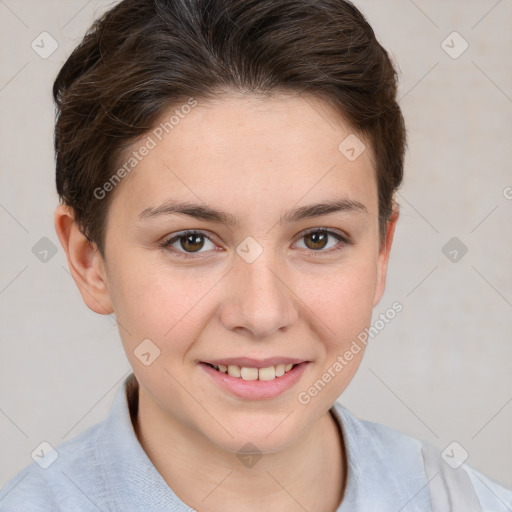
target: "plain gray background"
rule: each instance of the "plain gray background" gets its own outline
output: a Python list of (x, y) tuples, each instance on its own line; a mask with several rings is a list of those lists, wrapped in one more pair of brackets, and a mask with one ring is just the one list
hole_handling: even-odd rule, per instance
[[(508, 0), (355, 0), (374, 28), (378, 38), (397, 63), (400, 74), (400, 103), (407, 121), (409, 140), (404, 183), (397, 197), (402, 209), (392, 252), (385, 296), (373, 314), (375, 319), (398, 299), (405, 309), (371, 341), (359, 372), (339, 401), (361, 418), (380, 422), (435, 444), (442, 450), (455, 440), (470, 454), (467, 463), (506, 486), (512, 486), (512, 134), (512, 2)], [(97, 315), (86, 307), (71, 276), (52, 223), (58, 199), (54, 184), (52, 80), (93, 19), (111, 3), (97, 0), (0, 0), (0, 105), (1, 177), (0, 200), (1, 245), (0, 304), (1, 311), (0, 406), (1, 453), (0, 486), (31, 462), (31, 452), (44, 440), (56, 446), (106, 417), (117, 388), (130, 369), (120, 341), (114, 317)], [(44, 262), (36, 256), (45, 236), (56, 246), (56, 254), (48, 253)], [(49, 57), (40, 53), (51, 51), (51, 41), (45, 31), (60, 45)], [(455, 236), (459, 245), (442, 249)], [(30, 46), (39, 44), (39, 54)]]

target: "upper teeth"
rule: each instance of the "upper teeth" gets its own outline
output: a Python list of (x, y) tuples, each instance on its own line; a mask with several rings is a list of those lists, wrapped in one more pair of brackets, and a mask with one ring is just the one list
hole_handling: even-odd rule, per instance
[(221, 364), (217, 366), (211, 365), (216, 369), (233, 377), (241, 378), (245, 380), (258, 380), (267, 381), (283, 375), (287, 372), (291, 370), (294, 365), (292, 364), (281, 364), (264, 368), (242, 367), (235, 365), (226, 366)]

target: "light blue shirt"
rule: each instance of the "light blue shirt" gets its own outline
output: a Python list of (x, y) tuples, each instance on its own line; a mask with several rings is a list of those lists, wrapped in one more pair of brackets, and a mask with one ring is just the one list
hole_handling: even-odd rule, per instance
[[(132, 373), (119, 389), (110, 412), (105, 420), (57, 447), (16, 475), (0, 492), (0, 512), (190, 512), (194, 510), (181, 501), (163, 479), (146, 455), (135, 434), (130, 414), (130, 406), (137, 397), (129, 383)], [(359, 420), (340, 404), (336, 403), (331, 410), (342, 431), (347, 455), (347, 482), (343, 500), (336, 512), (512, 512), (512, 490), (505, 488), (464, 464), (458, 466), (448, 458), (449, 464), (441, 456), (440, 450), (396, 430), (371, 422)]]

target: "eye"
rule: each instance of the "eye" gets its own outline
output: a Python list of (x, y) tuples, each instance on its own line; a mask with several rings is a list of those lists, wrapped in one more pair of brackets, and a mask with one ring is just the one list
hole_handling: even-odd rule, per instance
[[(216, 245), (212, 241), (208, 235), (200, 231), (189, 230), (179, 233), (164, 241), (161, 246), (179, 257), (192, 258), (209, 250), (215, 250)], [(324, 228), (317, 228), (304, 233), (300, 236), (299, 240), (306, 240), (303, 248), (307, 249), (311, 252), (316, 252), (322, 254), (334, 252), (351, 243), (349, 238), (331, 230)], [(208, 242), (212, 246), (208, 250)]]
[[(302, 234), (299, 240), (305, 240), (304, 248), (311, 250), (311, 251), (324, 253), (331, 252), (342, 249), (344, 245), (350, 244), (350, 240), (346, 237), (336, 232), (324, 228), (318, 229), (318, 228)], [(329, 243), (329, 239), (334, 239), (334, 243)]]
[(212, 245), (214, 250), (215, 245), (205, 233), (198, 231), (186, 231), (177, 234), (171, 238), (165, 241), (161, 244), (163, 248), (169, 249), (178, 256), (187, 257), (194, 257), (193, 254), (196, 253), (207, 252), (205, 251), (201, 251), (208, 243)]

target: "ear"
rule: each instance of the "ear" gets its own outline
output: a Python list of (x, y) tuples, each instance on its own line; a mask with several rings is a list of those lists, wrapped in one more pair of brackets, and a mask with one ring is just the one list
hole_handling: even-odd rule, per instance
[(97, 313), (106, 315), (114, 312), (108, 291), (104, 261), (95, 244), (91, 242), (84, 236), (75, 222), (72, 208), (66, 205), (59, 205), (56, 209), (54, 216), (54, 222), (56, 231), (67, 258), (69, 269), (87, 307)]
[(395, 202), (390, 219), (386, 223), (386, 236), (380, 245), (378, 260), (378, 265), (376, 286), (374, 294), (373, 307), (375, 307), (379, 302), (384, 292), (386, 280), (387, 270), (390, 252), (396, 226), (399, 216), (399, 207)]

